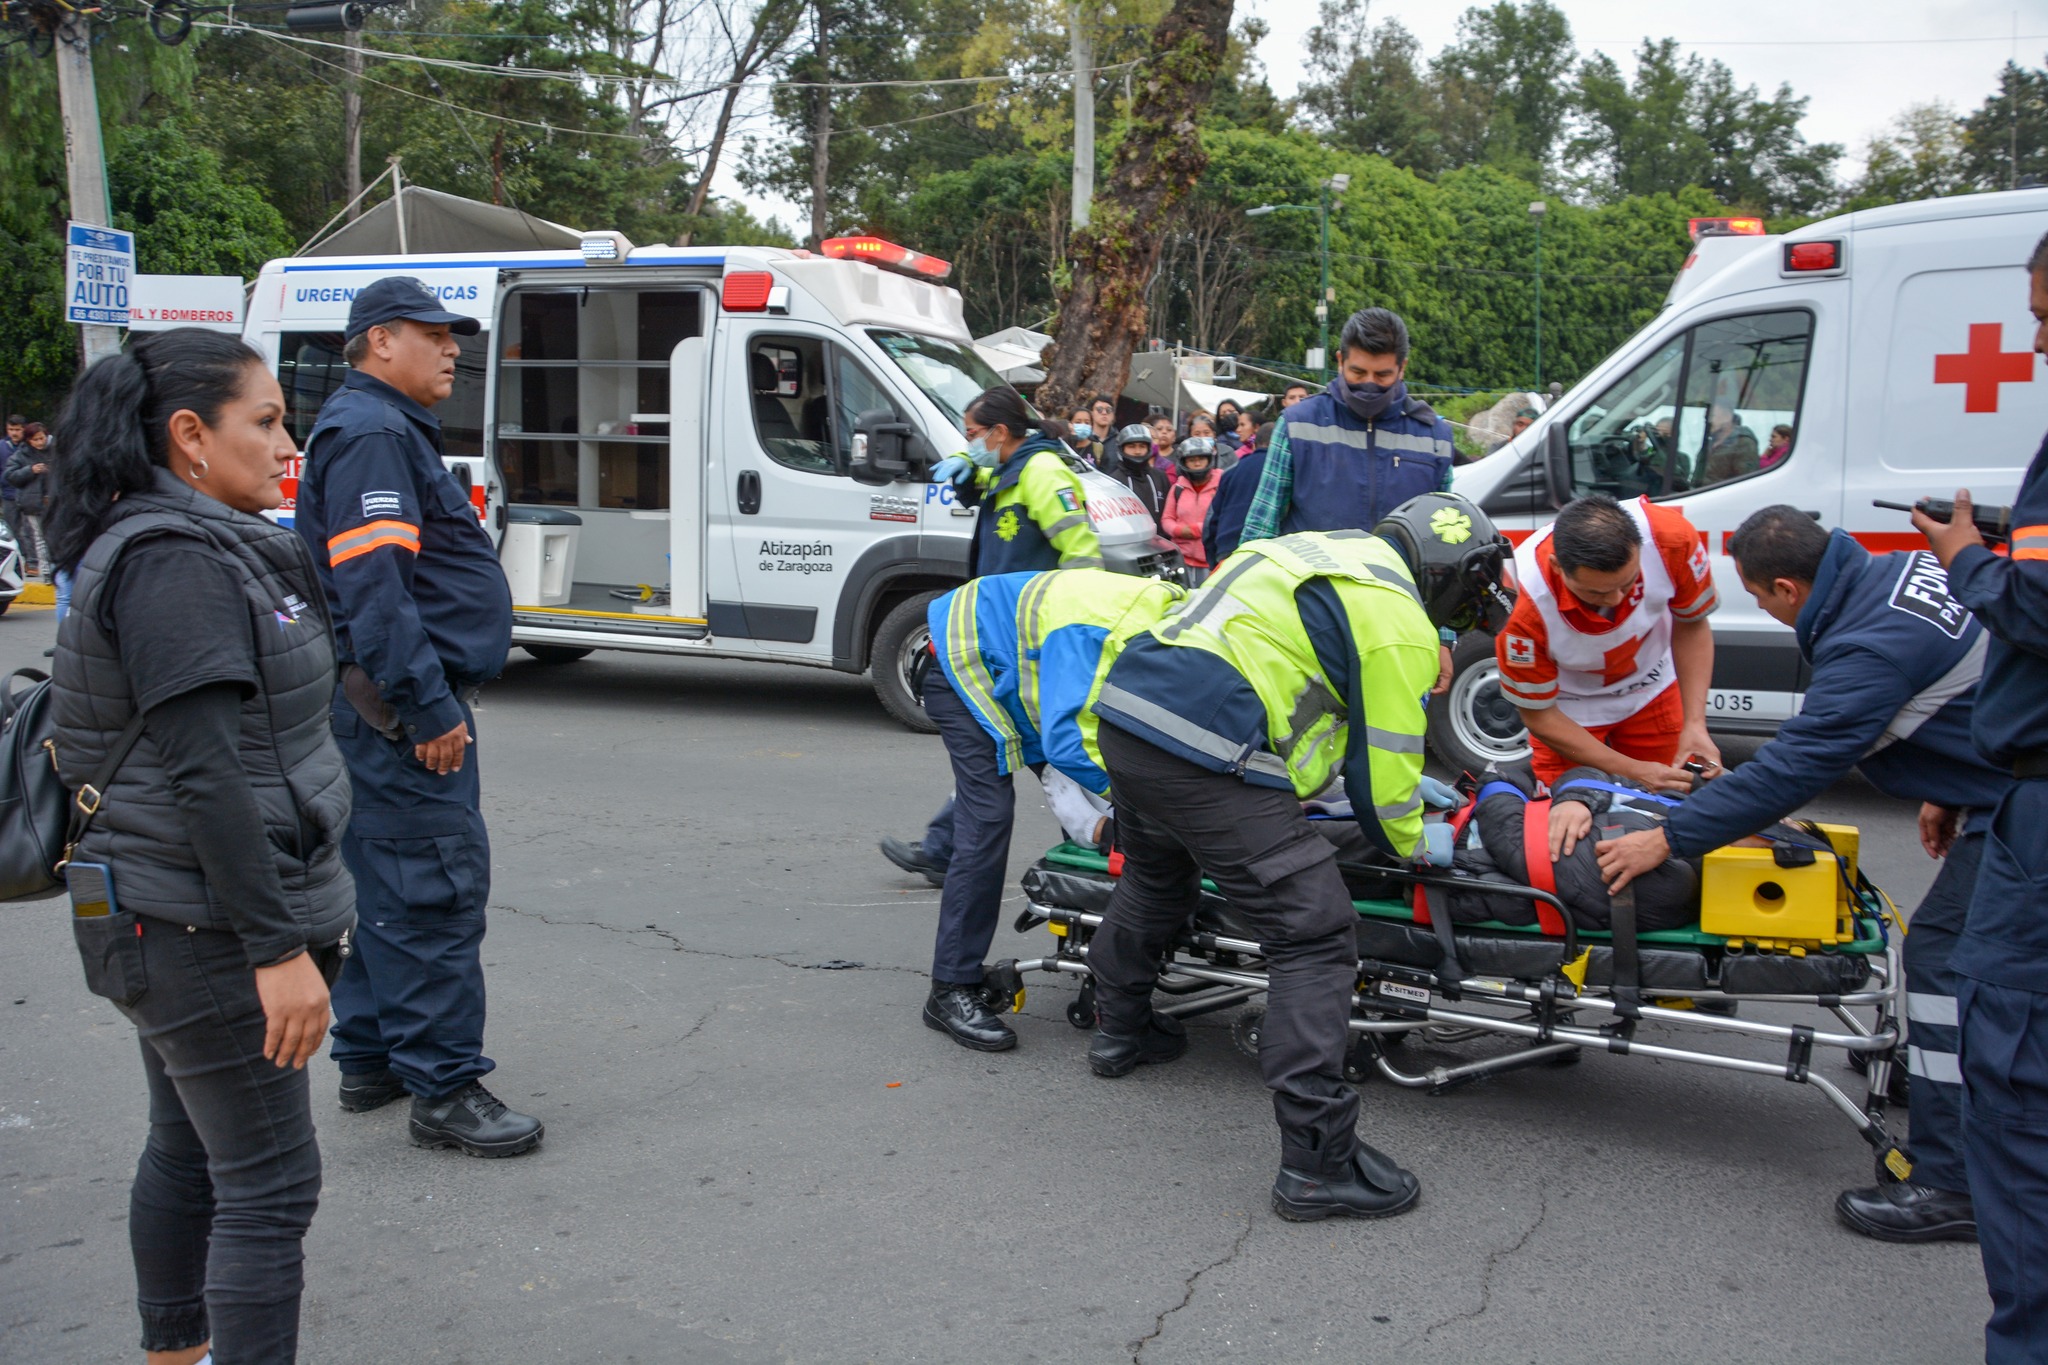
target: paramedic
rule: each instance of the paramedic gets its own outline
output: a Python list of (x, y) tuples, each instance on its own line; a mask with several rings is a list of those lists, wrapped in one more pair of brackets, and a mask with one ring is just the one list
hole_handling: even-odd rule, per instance
[(1022, 765), (1043, 773), (1047, 763), (1099, 797), (1107, 791), (1107, 778), (1083, 744), (1078, 720), (1109, 646), (1156, 623), (1187, 592), (1161, 580), (1087, 570), (982, 576), (932, 602), (928, 618), (938, 666), (926, 673), (922, 695), (927, 716), (936, 724), (949, 752), (955, 783), (954, 851), (943, 884), (930, 992), (922, 1014), (926, 1025), (977, 1051), (999, 1051), (1015, 1046), (1017, 1038), (982, 991), (983, 962), (999, 922), (1014, 813), (1012, 774)]
[[(2017, 778), (1992, 817), (1968, 921), (1954, 951), (1963, 1095), (1963, 1146), (1978, 1215), (1979, 1241), (1993, 1302), (1985, 1355), (1990, 1365), (2048, 1360), (2048, 1143), (2048, 575), (2048, 441), (2043, 441), (2022, 479), (2013, 512), (2010, 557), (1999, 557), (1986, 548), (1972, 522), (1968, 491), (1958, 490), (1953, 520), (1945, 525), (1916, 512), (1913, 520), (1949, 573), (1949, 589), (1976, 617), (1991, 636), (1972, 722), (1978, 751)], [(2043, 238), (2028, 261), (2036, 351), (2048, 357), (2048, 237)]]
[(1428, 494), (1406, 503), (1375, 529), (1296, 534), (1250, 544), (1225, 561), (1177, 614), (1128, 643), (1096, 688), (1097, 743), (1112, 785), (1124, 868), (1089, 952), (1100, 1014), (1087, 1059), (1097, 1075), (1113, 1077), (1178, 1056), (1186, 1047), (1185, 1027), (1149, 1004), (1163, 953), (1209, 876), (1266, 945), (1271, 976), (1259, 1057), (1281, 1131), (1282, 1161), (1273, 1192), (1275, 1211), (1288, 1220), (1397, 1215), (1419, 1198), (1417, 1178), (1356, 1137), (1359, 1096), (1342, 1075), (1358, 965), (1354, 909), (1330, 844), (1307, 822), (1301, 804), (1342, 776), (1366, 837), (1387, 858), (1409, 859), (1423, 839), (1425, 695), (1436, 677), (1439, 627), (1468, 629), (1506, 616), (1499, 584), (1508, 546), (1474, 504), (1452, 495)]
[(461, 337), (477, 333), (477, 321), (451, 312), (416, 278), (387, 276), (360, 289), (351, 306), (343, 348), (352, 373), (323, 407), (308, 442), (294, 526), (310, 545), (331, 607), (343, 675), (330, 714), (352, 778), (354, 811), (342, 848), (358, 889), (356, 946), (332, 992), (341, 1107), (362, 1113), (411, 1093), (410, 1135), (417, 1145), (456, 1146), (475, 1156), (510, 1156), (532, 1149), (542, 1138), (542, 1124), (501, 1104), (481, 1082), (496, 1065), (482, 1053), (486, 993), (480, 956), (489, 881), (489, 857), (469, 701), (479, 684), (501, 672), (510, 644), (509, 586), (465, 490), (445, 468), (440, 424), (428, 409), (451, 393)]
[(1694, 753), (1718, 765), (1719, 751), (1707, 734), (1704, 716), (1714, 657), (1709, 615), (1718, 604), (1704, 545), (1698, 533), (1678, 510), (1639, 499), (1622, 504), (1603, 494), (1591, 494), (1565, 505), (1553, 523), (1522, 543), (1514, 558), (1519, 600), (1496, 645), (1503, 694), (1517, 707), (1530, 732), (1535, 776), (1552, 784), (1569, 768), (1583, 765), (1626, 776), (1652, 790), (1687, 792), (1691, 776), (1677, 763)]
[(1970, 742), (1973, 706), (1988, 641), (1985, 631), (1949, 593), (1939, 564), (1926, 550), (1872, 556), (1844, 531), (1827, 532), (1801, 510), (1778, 504), (1749, 515), (1728, 547), (1745, 587), (1768, 616), (1794, 629), (1812, 672), (1801, 708), (1745, 765), (1707, 784), (1671, 814), (1665, 826), (1600, 845), (1603, 872), (1614, 888), (1672, 855), (1692, 859), (1772, 824), (1815, 798), (1855, 766), (1885, 794), (1919, 804), (1923, 846), (1944, 865), (1911, 919), (1903, 947), (1908, 999), (1912, 1173), (1909, 1181), (1844, 1192), (1835, 1204), (1840, 1219), (1857, 1232), (1886, 1241), (1974, 1240), (1976, 1229), (1961, 1146), (1955, 988), (1949, 963), (1973, 890), (1991, 812), (2013, 783), (2010, 774), (1980, 759)]

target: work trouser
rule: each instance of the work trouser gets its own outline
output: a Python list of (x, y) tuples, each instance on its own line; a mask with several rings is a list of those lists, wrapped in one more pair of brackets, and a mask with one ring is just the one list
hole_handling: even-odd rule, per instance
[(1955, 979), (1949, 961), (1964, 924), (1983, 852), (1982, 832), (1957, 836), (1932, 886), (1912, 915), (1903, 945), (1908, 1023), (1907, 1065), (1910, 1095), (1910, 1143), (1914, 1183), (1964, 1194), (1970, 1189), (1961, 1145), (1961, 1078), (1956, 1056), (1958, 1023)]
[(939, 668), (927, 672), (923, 697), (926, 714), (937, 726), (948, 751), (954, 775), (950, 852), (941, 899), (932, 970), (934, 984), (977, 985), (983, 980), (983, 964), (998, 926), (1014, 821), (1014, 789), (1011, 775), (1000, 772), (995, 744)]
[(954, 849), (954, 828), (957, 797), (950, 793), (928, 824), (921, 846), (924, 854), (942, 869), (949, 865)]
[[(334, 1059), (346, 1075), (369, 1074), (388, 1068), (410, 1093), (429, 1098), (444, 1097), (495, 1069), (482, 1052), (486, 1001), (480, 946), (485, 933), (490, 874), (488, 836), (480, 809), (479, 745), (468, 746), (460, 771), (440, 777), (417, 759), (411, 740), (389, 741), (367, 725), (337, 689), (332, 714), (336, 738), (350, 771), (355, 805), (341, 848), (356, 885), (358, 918), (353, 952), (331, 992)], [(473, 716), (465, 705), (464, 718), (474, 731)]]
[(1154, 984), (1168, 941), (1197, 905), (1202, 874), (1207, 874), (1249, 926), (1267, 953), (1269, 984), (1258, 1057), (1281, 1130), (1282, 1164), (1307, 1173), (1334, 1175), (1347, 1169), (1357, 1147), (1358, 1094), (1342, 1077), (1352, 996), (1357, 980), (1356, 916), (1330, 844), (1315, 832), (1291, 791), (1248, 785), (1239, 779), (1194, 765), (1105, 722), (1099, 742), (1112, 786), (1124, 869), (1089, 951), (1101, 1029), (1115, 1036), (1136, 1036), (1148, 1026)]
[[(1982, 1257), (1994, 1309), (1985, 1329), (1987, 1365), (2037, 1365), (2048, 1360), (2048, 994), (1958, 975), (1957, 982), (1962, 1090), (1962, 1137)], [(2016, 783), (2001, 802), (1986, 841), (1972, 904), (2009, 921), (2017, 906), (2035, 917), (2048, 915), (2048, 780), (2027, 780)], [(1982, 923), (1983, 911), (1973, 907), (1972, 917)]]

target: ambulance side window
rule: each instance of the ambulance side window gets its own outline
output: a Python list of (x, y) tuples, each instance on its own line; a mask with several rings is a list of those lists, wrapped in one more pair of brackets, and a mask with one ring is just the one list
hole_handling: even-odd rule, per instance
[(844, 472), (844, 463), (836, 457), (829, 433), (830, 405), (827, 390), (824, 343), (816, 338), (759, 336), (751, 341), (748, 352), (748, 387), (757, 436), (766, 455), (780, 465), (805, 472), (832, 475)]
[(1670, 339), (1610, 385), (1572, 421), (1567, 433), (1574, 493), (1605, 492), (1620, 498), (1680, 495), (1774, 469), (1789, 460), (1796, 442), (1812, 333), (1812, 315), (1800, 309), (1713, 320)]
[(832, 403), (834, 447), (841, 470), (850, 466), (852, 439), (860, 412), (876, 409), (896, 411), (895, 400), (860, 363), (844, 350), (835, 346), (832, 351)]

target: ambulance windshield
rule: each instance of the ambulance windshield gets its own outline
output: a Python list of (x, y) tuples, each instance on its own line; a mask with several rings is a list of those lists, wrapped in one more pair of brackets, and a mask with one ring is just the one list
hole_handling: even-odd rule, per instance
[(964, 412), (973, 399), (986, 389), (1005, 383), (973, 349), (935, 338), (900, 332), (873, 330), (869, 333), (878, 346), (957, 426), (964, 426)]

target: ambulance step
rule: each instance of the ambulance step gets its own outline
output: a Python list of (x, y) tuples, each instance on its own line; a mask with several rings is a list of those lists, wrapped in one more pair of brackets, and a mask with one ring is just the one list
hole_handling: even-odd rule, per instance
[(600, 634), (625, 634), (695, 640), (709, 637), (708, 623), (700, 619), (658, 616), (642, 612), (607, 612), (567, 611), (555, 608), (515, 608), (513, 614), (514, 625), (560, 631), (573, 631)]

